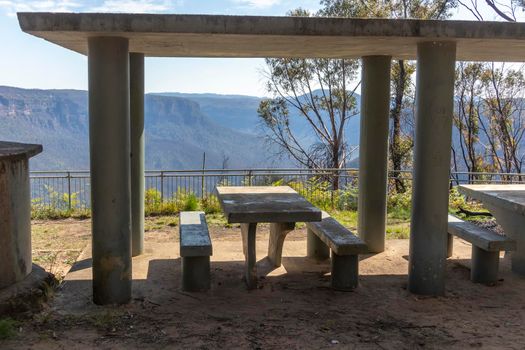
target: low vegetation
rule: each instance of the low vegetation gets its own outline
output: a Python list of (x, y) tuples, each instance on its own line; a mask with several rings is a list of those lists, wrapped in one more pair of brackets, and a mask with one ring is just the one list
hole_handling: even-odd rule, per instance
[[(167, 198), (155, 188), (145, 190), (145, 215), (151, 217), (163, 217), (158, 220), (148, 221), (145, 230), (150, 231), (167, 225), (173, 227), (177, 225), (176, 215), (181, 211), (188, 211), (201, 210), (206, 213), (210, 224), (229, 226), (222, 216), (218, 198), (214, 195), (208, 194), (201, 198), (195, 193), (180, 189)], [(289, 185), (316, 206), (329, 213), (346, 226), (353, 230), (357, 230), (357, 212), (358, 198), (357, 183), (353, 183), (345, 188), (337, 190), (331, 190), (331, 183), (318, 177), (314, 177), (306, 182), (277, 180), (272, 182), (272, 186)], [(72, 194), (70, 199), (67, 194), (57, 193), (51, 190), (50, 195), (51, 201), (45, 205), (37, 199), (33, 200), (32, 213), (33, 219), (41, 219), (50, 220), (70, 218), (82, 219), (90, 217), (90, 210), (80, 205), (76, 194)], [(394, 186), (390, 186), (387, 204), (387, 238), (408, 238), (410, 229), (411, 198), (412, 194), (411, 187), (405, 185), (405, 192), (397, 192)], [(479, 203), (469, 202), (454, 188), (450, 189), (449, 210), (468, 220), (464, 212), (458, 214), (459, 208), (478, 212), (484, 210)], [(42, 256), (42, 259), (54, 259), (53, 256)]]
[(4, 340), (9, 339), (15, 336), (16, 334), (17, 322), (10, 318), (3, 318), (1, 319), (0, 320), (0, 340)]

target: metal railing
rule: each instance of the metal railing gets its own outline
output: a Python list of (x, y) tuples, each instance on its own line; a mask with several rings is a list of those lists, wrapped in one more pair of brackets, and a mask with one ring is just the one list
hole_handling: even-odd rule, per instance
[[(335, 182), (339, 190), (351, 190), (357, 188), (358, 174), (358, 169), (353, 168), (341, 169), (306, 169), (290, 168), (286, 169), (223, 169), (189, 170), (154, 170), (145, 172), (145, 181), (146, 195), (153, 193), (160, 197), (161, 202), (175, 201), (179, 197), (191, 193), (200, 199), (212, 196), (217, 185), (235, 186), (254, 185), (270, 185), (278, 183), (287, 184), (293, 183), (296, 188), (300, 188), (309, 199), (314, 199), (331, 191)], [(33, 205), (66, 210), (77, 209), (89, 209), (90, 203), (90, 176), (88, 171), (31, 171), (30, 176), (32, 200)], [(525, 174), (507, 173), (484, 173), (452, 172), (450, 177), (451, 185), (466, 183), (525, 183)], [(412, 177), (412, 172), (408, 170), (389, 172), (389, 186), (393, 186), (396, 178), (400, 179), (404, 182), (410, 184)]]

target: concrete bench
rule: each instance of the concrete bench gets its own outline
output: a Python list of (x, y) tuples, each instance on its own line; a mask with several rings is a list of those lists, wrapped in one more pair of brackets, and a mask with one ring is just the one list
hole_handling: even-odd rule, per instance
[(476, 283), (493, 284), (497, 282), (497, 278), (499, 266), (499, 259), (500, 251), (514, 251), (517, 247), (516, 241), (512, 240), (486, 229), (460, 219), (449, 214), (448, 219), (448, 234), (449, 248), (448, 255), (452, 256), (452, 245), (453, 235), (471, 243), (472, 245), (472, 255), (471, 280)]
[(187, 291), (205, 291), (210, 289), (210, 257), (212, 254), (212, 247), (204, 212), (191, 211), (193, 212), (180, 212), (179, 222), (180, 244), (180, 253), (182, 264), (182, 290)]
[(332, 252), (331, 265), (331, 284), (333, 289), (347, 291), (357, 287), (358, 283), (358, 255), (368, 253), (367, 245), (358, 237), (326, 213), (324, 211), (322, 221), (318, 222), (309, 222), (306, 224), (307, 228), (307, 256), (319, 260), (323, 260), (330, 257), (330, 248)]

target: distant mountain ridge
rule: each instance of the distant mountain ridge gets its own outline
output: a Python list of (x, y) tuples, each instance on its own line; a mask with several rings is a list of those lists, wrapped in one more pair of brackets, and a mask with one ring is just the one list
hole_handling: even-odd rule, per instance
[[(199, 104), (203, 112), (215, 121), (224, 126), (243, 132), (253, 134), (260, 134), (261, 130), (260, 125), (260, 120), (257, 112), (260, 102), (265, 98), (251, 96), (233, 95), (183, 93), (154, 93), (154, 95), (171, 96), (186, 98)], [(294, 130), (306, 143), (315, 141), (312, 137), (312, 132), (311, 128), (305, 120), (294, 107), (289, 107)], [(359, 137), (360, 117), (357, 115), (348, 120), (346, 124), (346, 138), (348, 143), (351, 147), (359, 144)], [(359, 113), (360, 105), (360, 94), (355, 94), (357, 105), (357, 113)], [(315, 90), (313, 94), (321, 94), (320, 90)], [(358, 156), (354, 154), (352, 158)]]
[[(145, 102), (146, 169), (193, 169), (202, 167), (202, 154), (206, 152), (207, 168), (219, 168), (226, 164), (229, 168), (240, 167), (261, 167), (284, 164), (282, 162), (271, 158), (271, 152), (264, 151), (267, 147), (262, 139), (254, 134), (244, 132), (219, 124), (220, 119), (209, 117), (205, 111), (209, 111), (210, 107), (202, 108), (200, 104), (182, 96), (165, 96), (157, 94), (146, 94)], [(28, 89), (0, 86), (0, 139), (10, 141), (40, 143), (44, 145), (44, 152), (31, 161), (31, 169), (52, 170), (77, 169), (89, 169), (89, 162), (87, 92), (78, 90), (46, 90)]]
[[(298, 165), (289, 160), (276, 158), (274, 149), (270, 148), (261, 135), (260, 121), (257, 111), (262, 98), (252, 96), (166, 92), (147, 94), (145, 100), (146, 168), (170, 170), (179, 169), (198, 169), (202, 167), (202, 155), (206, 151), (206, 169), (216, 168), (287, 167)], [(36, 143), (44, 145), (44, 152), (30, 161), (32, 170), (89, 170), (88, 118), (87, 91), (62, 89), (51, 90), (29, 89), (0, 86), (0, 140)], [(304, 143), (314, 142), (310, 128), (292, 107), (292, 126)], [(360, 115), (356, 115), (348, 120), (345, 134), (347, 143), (353, 148), (359, 144)], [(454, 127), (452, 136), (455, 146), (459, 149), (459, 131)], [(358, 167), (357, 150), (346, 166)], [(480, 143), (486, 143), (486, 136), (480, 135)], [(360, 105), (360, 96), (356, 94), (358, 109)], [(408, 123), (404, 123), (403, 128), (411, 127)]]
[(235, 95), (225, 95), (205, 93), (204, 94), (186, 93), (178, 93), (154, 93), (151, 95), (157, 95), (184, 98), (198, 103), (203, 113), (209, 116), (212, 120), (235, 130), (251, 134), (257, 134), (257, 127), (259, 120), (257, 113), (260, 101), (264, 98), (251, 96)]

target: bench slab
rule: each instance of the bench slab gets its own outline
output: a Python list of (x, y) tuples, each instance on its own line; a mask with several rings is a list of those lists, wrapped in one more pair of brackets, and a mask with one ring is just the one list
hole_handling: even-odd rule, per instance
[(332, 251), (338, 255), (349, 255), (364, 254), (368, 253), (368, 247), (362, 240), (341, 224), (324, 212), (323, 213), (323, 219), (319, 222), (310, 222), (306, 223), (307, 227), (317, 235)]
[(476, 225), (462, 220), (451, 215), (448, 215), (448, 233), (449, 233), (467, 241), (480, 248), (486, 251), (492, 252), (507, 251), (514, 251), (517, 247), (517, 243), (513, 240)]
[(191, 212), (180, 212), (179, 222), (180, 224), (179, 228), (180, 232), (180, 257), (191, 257), (212, 256), (212, 246), (206, 221), (204, 212), (193, 211)]

